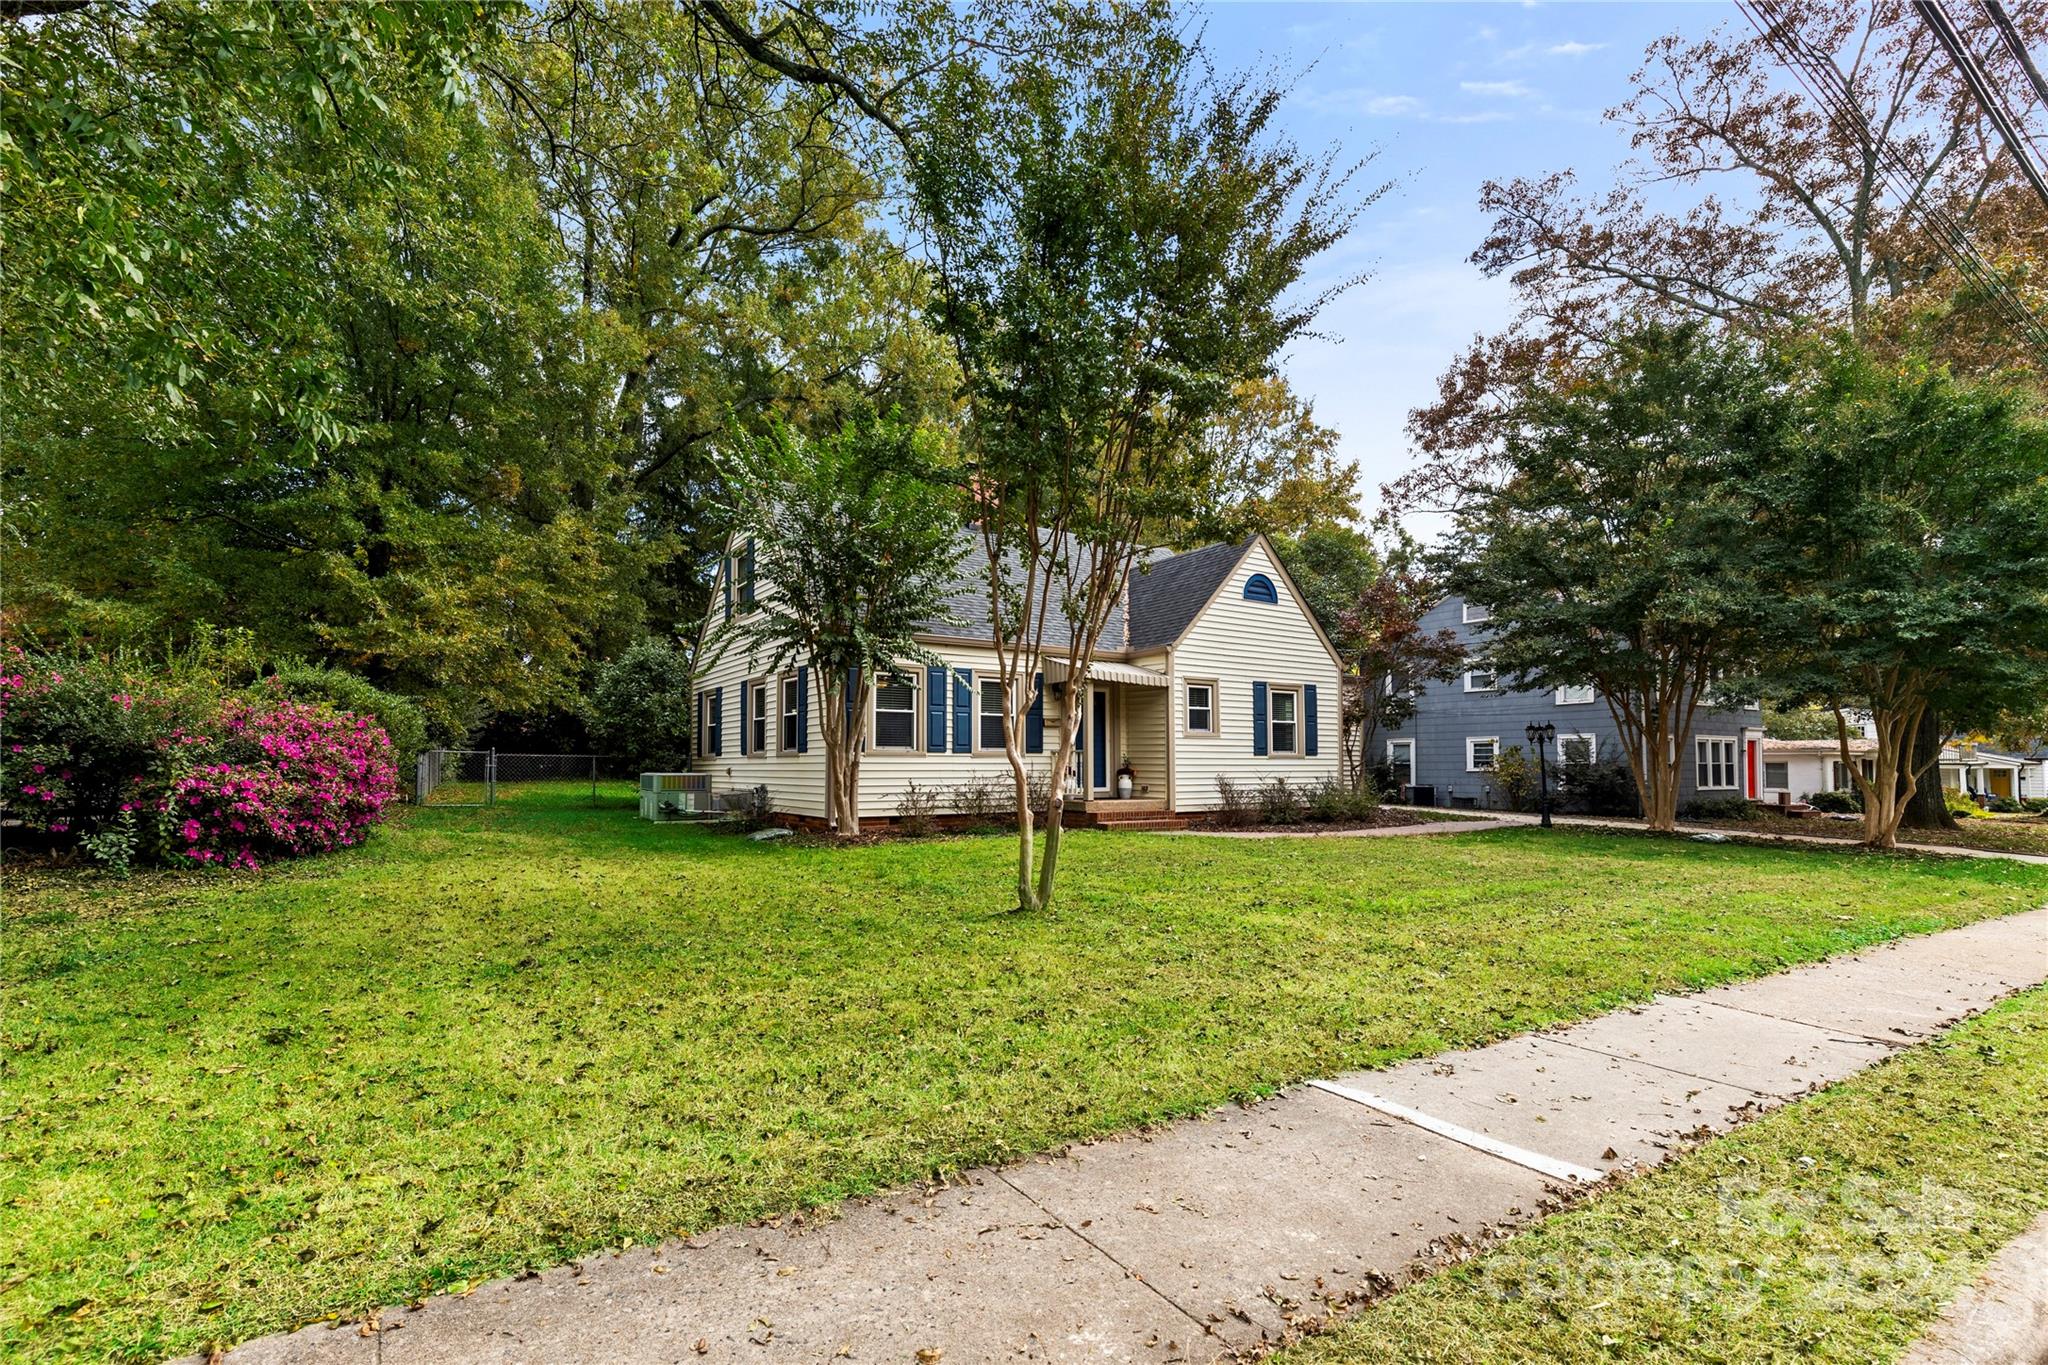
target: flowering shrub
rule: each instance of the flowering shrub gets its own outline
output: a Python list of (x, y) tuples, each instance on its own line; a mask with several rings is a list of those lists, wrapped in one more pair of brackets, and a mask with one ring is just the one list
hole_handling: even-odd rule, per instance
[(235, 697), (224, 703), (216, 725), (215, 758), (174, 780), (165, 803), (177, 855), (199, 863), (251, 868), (268, 858), (323, 852), (358, 843), (399, 793), (390, 742), (384, 730), (366, 718), (293, 701), (252, 702)]
[(56, 844), (75, 844), (106, 866), (120, 870), (133, 858), (237, 867), (359, 843), (398, 794), (390, 740), (374, 719), (281, 697), (273, 690), (253, 698), (223, 694), (218, 686), (132, 673), (107, 660), (38, 658), (10, 645), (0, 652), (0, 807)]

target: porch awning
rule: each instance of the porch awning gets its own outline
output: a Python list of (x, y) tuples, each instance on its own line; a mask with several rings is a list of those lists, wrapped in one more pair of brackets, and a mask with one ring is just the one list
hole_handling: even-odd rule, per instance
[[(1090, 665), (1088, 679), (1094, 682), (1115, 682), (1133, 685), (1165, 687), (1170, 682), (1167, 676), (1152, 670), (1127, 664), (1097, 660)], [(1048, 680), (1064, 681), (1067, 670), (1064, 661), (1050, 662), (1046, 665)]]

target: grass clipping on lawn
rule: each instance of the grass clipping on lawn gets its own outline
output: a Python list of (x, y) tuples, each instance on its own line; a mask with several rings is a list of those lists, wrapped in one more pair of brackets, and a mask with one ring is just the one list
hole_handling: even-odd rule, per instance
[(1005, 836), (854, 847), (769, 845), (635, 817), (630, 787), (591, 799), (411, 813), (365, 850), (248, 876), (9, 877), (0, 986), (0, 1359), (158, 1359), (636, 1244), (799, 1209), (1260, 1096), (1293, 1081), (1453, 1048), (2044, 902), (2048, 869), (2004, 862), (1902, 858), (1530, 830), (1427, 839), (1243, 841), (1073, 832), (1053, 914), (1005, 914), (1015, 848)]
[(1930, 1326), (1946, 1303), (2048, 1205), (2048, 989), (2035, 989), (1849, 1080), (1794, 1104), (1554, 1218), (1460, 1268), (1402, 1292), (1278, 1358), (1273, 1365), (1363, 1365), (1367, 1362), (1604, 1362), (1618, 1359), (1867, 1362), (1893, 1359)]

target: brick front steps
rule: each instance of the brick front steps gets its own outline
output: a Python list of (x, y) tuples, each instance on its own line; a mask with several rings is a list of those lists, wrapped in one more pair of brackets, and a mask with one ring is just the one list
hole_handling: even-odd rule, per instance
[(1140, 798), (1122, 799), (1108, 798), (1090, 800), (1067, 807), (1063, 813), (1063, 822), (1067, 827), (1127, 830), (1177, 831), (1189, 828), (1189, 818), (1168, 812), (1164, 798)]

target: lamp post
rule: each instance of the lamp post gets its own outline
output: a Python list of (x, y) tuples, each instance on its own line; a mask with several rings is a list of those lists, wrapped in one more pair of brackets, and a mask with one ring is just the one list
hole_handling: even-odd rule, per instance
[(1525, 734), (1531, 747), (1537, 752), (1539, 764), (1540, 825), (1545, 828), (1552, 827), (1551, 809), (1547, 778), (1547, 758), (1549, 747), (1555, 738), (1556, 728), (1553, 723), (1530, 723), (1525, 728)]

